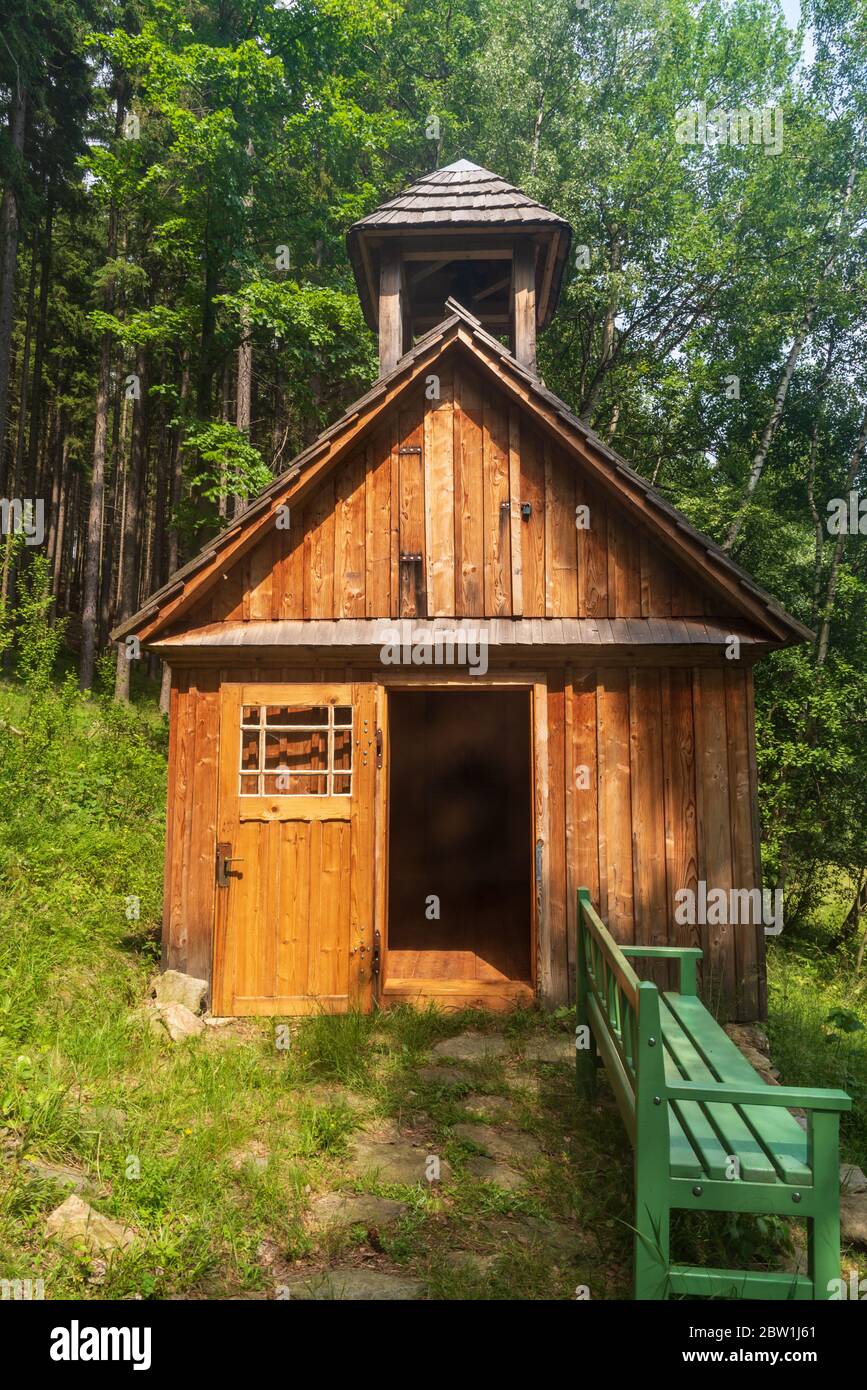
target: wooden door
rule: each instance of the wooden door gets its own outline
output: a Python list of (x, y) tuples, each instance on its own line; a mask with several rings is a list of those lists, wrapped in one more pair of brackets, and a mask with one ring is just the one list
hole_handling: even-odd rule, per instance
[(363, 684), (253, 684), (222, 686), (213, 1011), (220, 1016), (344, 1012), (351, 1007), (369, 1008), (372, 998), (373, 903), (373, 781), (375, 773), (373, 695)]

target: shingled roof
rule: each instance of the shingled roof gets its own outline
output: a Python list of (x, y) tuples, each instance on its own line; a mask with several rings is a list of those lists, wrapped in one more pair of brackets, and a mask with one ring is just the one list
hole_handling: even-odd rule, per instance
[(364, 243), (373, 244), (377, 239), (396, 235), (451, 232), (461, 229), (471, 232), (495, 231), (539, 234), (553, 254), (538, 327), (545, 328), (557, 303), (565, 263), (571, 240), (569, 223), (496, 174), (468, 160), (462, 159), (424, 175), (396, 196), (388, 200), (349, 228), (346, 245), (354, 270), (367, 323), (375, 332), (377, 325), (377, 306), (364, 262)]
[(142, 609), (117, 625), (110, 636), (114, 642), (133, 632), (141, 632), (145, 642), (171, 618), (176, 604), (182, 601), (191, 578), (209, 569), (215, 579), (226, 559), (230, 564), (245, 533), (251, 541), (271, 522), (271, 514), (307, 475), (342, 456), (347, 436), (367, 415), (375, 414), (429, 368), (430, 362), (450, 344), (458, 339), (535, 413), (540, 423), (556, 430), (565, 446), (577, 452), (600, 484), (637, 508), (658, 541), (676, 558), (690, 559), (710, 585), (724, 585), (744, 616), (768, 629), (774, 645), (813, 639), (812, 631), (791, 615), (715, 542), (699, 531), (665, 498), (523, 366), (460, 303), (448, 301), (446, 318), (402, 357), (392, 372), (380, 379), (306, 449), (221, 533), (149, 597)]
[(568, 224), (561, 218), (497, 175), (468, 160), (463, 159), (422, 176), (402, 192), (353, 225), (349, 236), (361, 229), (454, 226), (460, 227), (501, 225), (558, 226), (568, 231)]

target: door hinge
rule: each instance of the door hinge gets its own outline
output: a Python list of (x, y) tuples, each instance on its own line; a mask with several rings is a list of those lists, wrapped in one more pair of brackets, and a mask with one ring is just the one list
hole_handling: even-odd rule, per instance
[(377, 769), (382, 769), (383, 745), (382, 729), (377, 726), (375, 734), (376, 758), (376, 765)]

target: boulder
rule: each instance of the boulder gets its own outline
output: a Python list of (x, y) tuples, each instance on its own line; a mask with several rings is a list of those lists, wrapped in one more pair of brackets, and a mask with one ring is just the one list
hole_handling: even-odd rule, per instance
[(171, 969), (163, 972), (157, 977), (154, 986), (154, 993), (159, 1006), (178, 1004), (183, 1006), (193, 1013), (199, 1013), (203, 1007), (208, 988), (207, 981)]
[(158, 1018), (164, 1029), (173, 1042), (177, 1042), (187, 1038), (201, 1035), (205, 1030), (204, 1021), (182, 1003), (173, 1002), (159, 1008)]
[(843, 1243), (849, 1243), (862, 1247), (867, 1247), (867, 1194), (860, 1194), (850, 1195), (843, 1193), (840, 1199), (841, 1235)]
[(840, 1166), (841, 1189), (849, 1194), (860, 1194), (867, 1193), (867, 1178), (861, 1168), (854, 1165), (845, 1163)]
[(76, 1194), (72, 1194), (48, 1216), (45, 1228), (46, 1239), (55, 1237), (69, 1244), (82, 1246), (91, 1253), (98, 1255), (114, 1250), (128, 1248), (136, 1238), (134, 1231), (96, 1211)]
[(52, 1163), (38, 1158), (28, 1158), (23, 1161), (23, 1166), (28, 1175), (39, 1180), (50, 1182), (71, 1192), (81, 1193), (90, 1185), (87, 1174), (78, 1169), (65, 1165)]

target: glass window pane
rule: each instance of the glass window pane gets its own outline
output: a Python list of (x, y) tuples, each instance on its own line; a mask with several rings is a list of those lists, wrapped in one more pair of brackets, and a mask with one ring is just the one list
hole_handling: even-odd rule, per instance
[(266, 723), (270, 726), (328, 726), (328, 707), (313, 707), (297, 705), (266, 706)]
[(347, 795), (351, 794), (351, 774), (347, 773), (335, 773), (333, 779), (333, 793), (336, 795)]
[(264, 769), (269, 770), (284, 768), (295, 771), (307, 769), (317, 771), (327, 771), (327, 732), (288, 730), (279, 733), (267, 732), (265, 736), (265, 748)]
[(273, 773), (265, 773), (263, 779), (265, 796), (274, 794), (291, 796), (308, 795), (318, 795), (325, 796), (327, 792), (327, 777), (323, 774), (300, 774), (288, 771)]
[(352, 764), (352, 735), (350, 729), (336, 729), (333, 734), (334, 742), (334, 758), (333, 765), (334, 769), (349, 770)]
[(243, 731), (241, 742), (241, 770), (258, 769), (259, 759), (259, 732), (249, 732)]
[(258, 794), (258, 774), (242, 774), (240, 778), (240, 791), (242, 795), (254, 795)]
[(351, 725), (352, 717), (352, 711), (350, 706), (336, 706), (334, 713), (334, 722), (336, 726), (344, 726)]
[(242, 710), (242, 724), (256, 726), (260, 723), (260, 713), (261, 707), (257, 705), (245, 705)]

